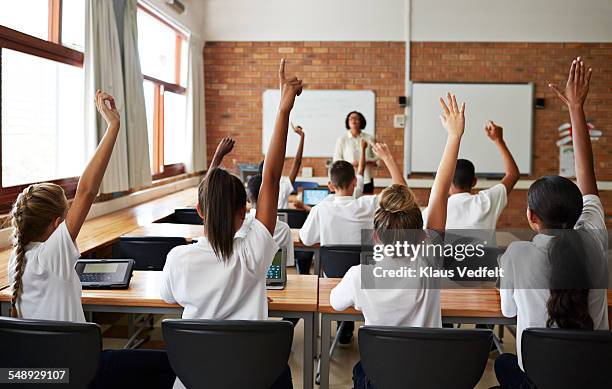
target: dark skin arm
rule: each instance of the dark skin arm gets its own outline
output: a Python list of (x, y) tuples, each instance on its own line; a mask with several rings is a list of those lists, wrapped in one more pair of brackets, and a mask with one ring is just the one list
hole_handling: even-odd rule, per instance
[(300, 136), (300, 140), (293, 163), (289, 178), (292, 184), (294, 184), (297, 177), (298, 176), (302, 161), (303, 150), (304, 146), (304, 140), (305, 136), (303, 130), (301, 126), (295, 126), (291, 124), (293, 131)]

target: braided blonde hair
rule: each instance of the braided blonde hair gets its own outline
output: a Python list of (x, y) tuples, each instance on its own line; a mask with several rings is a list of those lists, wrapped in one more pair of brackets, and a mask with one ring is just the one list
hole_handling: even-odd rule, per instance
[(11, 317), (19, 317), (17, 302), (22, 291), (22, 278), (26, 263), (25, 253), (27, 244), (42, 238), (53, 221), (64, 216), (68, 206), (67, 200), (63, 190), (59, 185), (48, 183), (30, 185), (21, 192), (13, 205), (10, 215), (11, 225), (13, 229), (13, 246), (15, 251), (16, 261), (12, 286)]
[(374, 229), (376, 234), (379, 238), (386, 237), (382, 240), (400, 240), (400, 236), (388, 230), (403, 230), (408, 229), (415, 230), (423, 228), (423, 222), (422, 215), (413, 192), (406, 185), (393, 184), (382, 191), (380, 197), (379, 206), (374, 215)]

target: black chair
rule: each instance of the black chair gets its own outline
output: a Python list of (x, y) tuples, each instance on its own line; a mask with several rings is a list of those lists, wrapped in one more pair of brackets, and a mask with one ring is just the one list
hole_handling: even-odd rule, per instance
[(304, 210), (292, 209), (278, 209), (278, 213), (283, 213), (287, 214), (287, 223), (290, 228), (294, 229), (298, 228), (302, 228), (308, 216), (308, 212)]
[(152, 270), (159, 271), (163, 270), (167, 255), (174, 247), (187, 244), (186, 238), (176, 237), (150, 237), (122, 237), (112, 246), (112, 254), (113, 258), (131, 258), (135, 260), (134, 270)]
[[(66, 375), (68, 379), (65, 384), (50, 385), (51, 387), (72, 388), (78, 389), (87, 388), (94, 378), (98, 369), (102, 345), (101, 332), (98, 325), (91, 323), (76, 323), (56, 321), (48, 321), (0, 318), (0, 342), (3, 350), (0, 354), (0, 366), (13, 369), (30, 368), (68, 368)], [(18, 388), (37, 388), (42, 386), (38, 384), (19, 384)]]
[(362, 247), (361, 245), (328, 245), (326, 246), (321, 246), (319, 252), (321, 264), (321, 268), (326, 276), (332, 278), (340, 278), (344, 276), (349, 269), (353, 266), (359, 265), (361, 257)]
[(195, 208), (177, 208), (172, 214), (165, 217), (161, 219), (156, 221), (156, 223), (165, 223), (182, 224), (203, 225), (203, 220), (198, 214)]
[(521, 343), (523, 367), (530, 380), (540, 389), (549, 389), (582, 388), (597, 389), (610, 388), (612, 384), (612, 332), (603, 330), (596, 331), (582, 330), (548, 329), (543, 328), (539, 329), (532, 328), (523, 331)]
[[(286, 369), (293, 339), (293, 325), (286, 321), (199, 320), (166, 319), (162, 323), (163, 334), (170, 363), (177, 376), (187, 388), (211, 388), (240, 389), (244, 388), (269, 389), (281, 374)], [(232, 373), (228, 370), (231, 365), (239, 369)]]
[(469, 330), (457, 329), (397, 327), (366, 326), (359, 329), (359, 346), (362, 366), (366, 375), (377, 388), (392, 389), (406, 388), (433, 389), (449, 388), (460, 389), (472, 389), (479, 381), (485, 369), (493, 336), (492, 331), (484, 329), (473, 329)]

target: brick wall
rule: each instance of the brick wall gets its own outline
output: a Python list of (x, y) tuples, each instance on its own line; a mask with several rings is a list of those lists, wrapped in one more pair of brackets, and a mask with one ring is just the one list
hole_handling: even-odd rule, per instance
[[(389, 144), (397, 161), (403, 163), (403, 133), (392, 127), (393, 115), (402, 112), (395, 99), (404, 93), (405, 45), (400, 42), (208, 42), (205, 49), (207, 144), (208, 159), (212, 158), (217, 143), (223, 136), (234, 136), (238, 141), (236, 150), (224, 165), (231, 168), (235, 162), (259, 162), (262, 158), (261, 150), (262, 92), (266, 89), (277, 88), (277, 67), (281, 56), (289, 60), (288, 71), (302, 78), (313, 89), (372, 89), (376, 94), (376, 122), (377, 138)], [(612, 151), (610, 133), (612, 129), (612, 44), (554, 43), (480, 43), (412, 42), (411, 47), (411, 79), (420, 82), (535, 82), (535, 96), (545, 98), (545, 109), (535, 110), (534, 143), (534, 173), (529, 179), (558, 172), (557, 126), (569, 120), (567, 111), (548, 89), (547, 82), (565, 83), (570, 58), (581, 55), (594, 70), (586, 111), (587, 115), (604, 133), (604, 137), (593, 144), (598, 180), (612, 180)], [(510, 195), (508, 207), (501, 216), (499, 225), (503, 227), (527, 227), (525, 216), (526, 190), (516, 191)], [(314, 167), (314, 176), (326, 175), (325, 158), (305, 158), (302, 165)], [(612, 214), (612, 192), (605, 192), (601, 194), (608, 214)], [(421, 204), (426, 204), (429, 191), (425, 189), (416, 189)], [(332, 141), (343, 131), (343, 123), (339, 123)], [(285, 162), (285, 174), (290, 170), (291, 158)], [(376, 175), (387, 176), (385, 171), (379, 170)]]

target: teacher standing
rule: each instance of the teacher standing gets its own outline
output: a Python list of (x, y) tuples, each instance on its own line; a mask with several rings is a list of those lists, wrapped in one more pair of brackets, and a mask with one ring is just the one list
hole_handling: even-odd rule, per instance
[(346, 134), (339, 137), (336, 143), (333, 161), (344, 160), (350, 162), (356, 169), (360, 156), (360, 145), (361, 139), (367, 140), (368, 145), (366, 152), (366, 163), (364, 175), (364, 193), (369, 194), (374, 193), (374, 185), (372, 172), (373, 166), (377, 166), (377, 159), (372, 150), (371, 146), (374, 139), (372, 135), (361, 132), (366, 126), (366, 119), (360, 112), (352, 111), (347, 116), (345, 120)]

